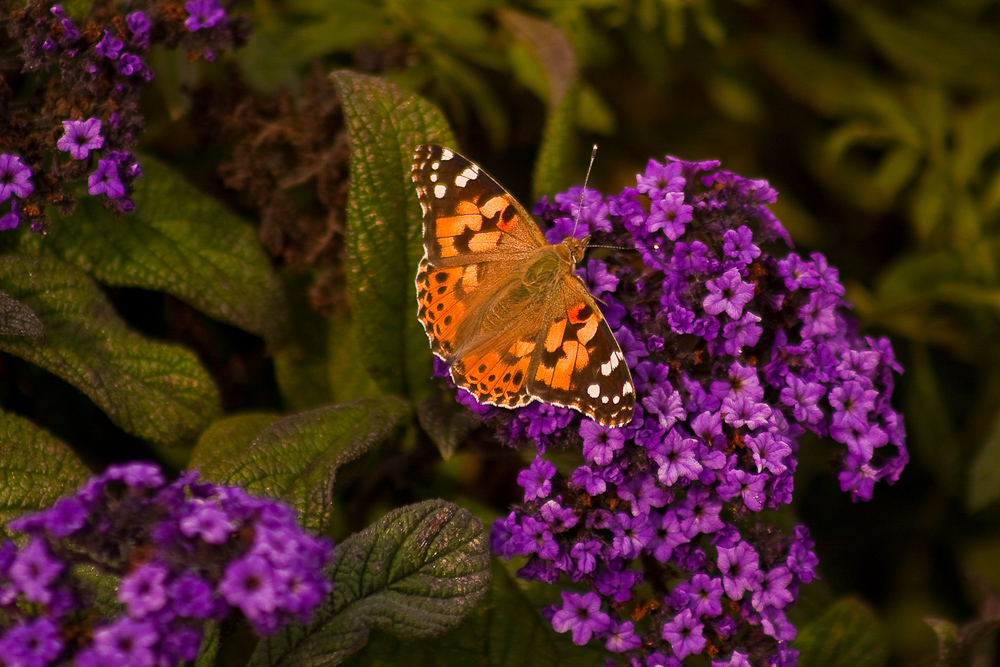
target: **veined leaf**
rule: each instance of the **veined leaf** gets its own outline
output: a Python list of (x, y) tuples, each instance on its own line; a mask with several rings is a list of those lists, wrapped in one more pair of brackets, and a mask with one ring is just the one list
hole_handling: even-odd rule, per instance
[(72, 218), (54, 220), (53, 230), (40, 245), (105, 284), (162, 291), (175, 296), (212, 317), (258, 335), (274, 347), (282, 340), (288, 328), (288, 309), (282, 285), (272, 269), (252, 227), (182, 179), (176, 172), (145, 155), (141, 160), (144, 176), (136, 181), (135, 210), (125, 218), (106, 211), (94, 197), (82, 197)]
[(219, 396), (215, 385), (194, 354), (179, 346), (153, 342), (128, 329), (92, 280), (79, 270), (54, 258), (10, 254), (0, 256), (0, 287), (32, 309), (46, 328), (45, 346), (20, 338), (0, 338), (0, 350), (20, 357), (43, 368), (78, 388), (105, 412), (113, 422), (126, 431), (160, 444), (171, 444), (192, 439), (208, 424), (219, 409)]
[(271, 415), (248, 415), (230, 418), (213, 426), (199, 442), (190, 463), (216, 482), (242, 486), (248, 493), (284, 499), (300, 511), (302, 524), (314, 530), (324, 530), (330, 522), (331, 502), (337, 469), (386, 439), (410, 413), (410, 407), (404, 400), (393, 397), (378, 397), (312, 410), (275, 421)]
[(354, 333), (364, 365), (383, 392), (419, 398), (435, 391), (430, 379), (432, 368), (427, 338), (416, 317), (417, 304), (414, 280), (419, 260), (423, 255), (421, 215), (410, 173), (415, 147), (423, 143), (442, 143), (453, 147), (455, 142), (441, 113), (426, 101), (377, 78), (342, 70), (332, 75), (343, 104), (345, 120), (351, 136), (352, 156), (347, 238), (348, 281), (355, 310), (353, 320)]
[(458, 625), (486, 595), (491, 580), (488, 539), (481, 522), (466, 510), (441, 500), (431, 500), (401, 508), (386, 515), (374, 525), (352, 536), (337, 546), (331, 568), (334, 590), (317, 614), (317, 619), (308, 628), (291, 628), (258, 645), (251, 664), (255, 667), (291, 665), (313, 667), (338, 664), (366, 644), (372, 628), (379, 628), (403, 638), (414, 639), (438, 635)]
[[(20, 416), (0, 411), (0, 488), (4, 489), (0, 506), (0, 526), (26, 512), (41, 510), (51, 505), (61, 496), (75, 492), (89, 478), (89, 472), (69, 447), (56, 438)], [(0, 528), (0, 534), (9, 537), (10, 533), (4, 528)]]

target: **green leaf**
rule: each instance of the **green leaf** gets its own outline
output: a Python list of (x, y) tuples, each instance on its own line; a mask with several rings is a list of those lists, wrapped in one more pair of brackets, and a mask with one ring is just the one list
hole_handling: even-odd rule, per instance
[(604, 665), (608, 653), (594, 645), (578, 646), (572, 643), (570, 633), (557, 634), (525, 594), (520, 585), (503, 566), (494, 562), (490, 589), (485, 599), (461, 625), (440, 637), (418, 642), (401, 640), (388, 634), (375, 633), (365, 648), (346, 662), (345, 666), (388, 667), (405, 664), (420, 665), (424, 667), (450, 667), (473, 664), (483, 667), (556, 667), (563, 665), (586, 667)]
[(45, 326), (38, 317), (29, 307), (18, 301), (0, 289), (0, 336), (23, 336), (29, 338), (36, 343), (43, 343), (45, 339)]
[(282, 286), (260, 244), (253, 227), (183, 180), (176, 172), (146, 155), (141, 158), (144, 176), (136, 181), (135, 211), (124, 217), (110, 213), (93, 197), (82, 197), (72, 218), (61, 218), (53, 212), (54, 225), (40, 245), (103, 283), (116, 286), (136, 287), (169, 293), (214, 318), (263, 337), (271, 346), (277, 346), (288, 330), (288, 310)]
[(993, 429), (973, 463), (970, 470), (970, 483), (967, 491), (966, 500), (970, 511), (977, 511), (1000, 499), (1000, 414), (995, 420)]
[(822, 666), (827, 667), (879, 667), (887, 662), (889, 649), (883, 628), (877, 616), (861, 601), (851, 598), (844, 598), (835, 603), (820, 617), (801, 629), (793, 646), (800, 651), (799, 662), (800, 667)]
[(290, 412), (300, 412), (343, 401), (333, 399), (328, 344), (330, 323), (328, 318), (324, 317), (309, 305), (307, 296), (308, 290), (308, 276), (304, 274), (293, 276), (286, 274), (289, 289), (292, 318), (295, 325), (282, 347), (274, 351), (275, 376), (286, 410)]
[(27, 512), (40, 510), (51, 505), (61, 496), (73, 493), (88, 479), (90, 473), (69, 447), (51, 435), (20, 416), (0, 411), (0, 489), (4, 489), (0, 506), (0, 535), (8, 537), (12, 534), (5, 527), (7, 522)]
[(971, 665), (984, 665), (995, 664), (997, 647), (996, 642), (997, 634), (1000, 629), (1000, 621), (997, 617), (996, 608), (997, 600), (995, 594), (987, 593), (991, 598), (985, 606), (986, 610), (980, 612), (979, 617), (959, 627), (946, 620), (930, 618), (924, 619), (938, 637), (938, 658), (937, 667), (965, 667)]
[(407, 639), (423, 638), (438, 635), (458, 625), (486, 595), (491, 580), (488, 538), (480, 520), (461, 508), (441, 500), (430, 500), (394, 510), (365, 530), (352, 536), (337, 546), (331, 568), (334, 590), (316, 615), (317, 620), (307, 628), (292, 628), (260, 644), (250, 664), (256, 666), (304, 665), (313, 666), (338, 664), (347, 656), (363, 647), (374, 627)]
[(330, 352), (330, 361), (328, 365), (329, 379), (333, 402), (341, 403), (379, 394), (378, 389), (363, 365), (356, 336), (357, 329), (349, 315), (332, 318), (329, 323), (328, 345)]
[[(199, 442), (190, 463), (215, 482), (242, 486), (248, 493), (283, 499), (299, 510), (303, 525), (318, 531), (324, 530), (330, 522), (331, 500), (338, 468), (387, 439), (410, 414), (409, 403), (394, 397), (378, 397), (313, 410), (274, 421), (268, 414), (237, 417), (219, 423)], [(264, 426), (268, 419), (272, 421), (251, 440), (251, 434), (256, 426)]]
[(533, 195), (536, 199), (544, 195), (551, 196), (566, 189), (570, 185), (569, 175), (572, 171), (575, 117), (579, 107), (579, 65), (572, 45), (564, 31), (551, 23), (511, 9), (502, 9), (498, 15), (501, 21), (526, 51), (532, 55), (545, 76), (547, 92), (545, 100), (548, 114), (533, 180)]
[(44, 347), (22, 339), (0, 339), (0, 350), (13, 354), (39, 366), (77, 387), (108, 415), (113, 422), (126, 431), (160, 444), (172, 444), (193, 439), (211, 420), (219, 409), (219, 395), (214, 383), (194, 354), (179, 346), (152, 342), (127, 328), (94, 282), (79, 270), (54, 258), (9, 254), (0, 257), (0, 286), (35, 312), (46, 327), (47, 342)]
[(441, 113), (428, 102), (377, 78), (344, 70), (331, 74), (343, 104), (345, 121), (351, 137), (352, 162), (347, 221), (348, 282), (354, 306), (354, 334), (364, 366), (383, 392), (420, 399), (436, 390), (430, 378), (432, 367), (426, 336), (416, 317), (417, 304), (414, 280), (419, 260), (423, 255), (420, 211), (410, 174), (415, 147), (424, 143), (442, 143), (453, 147), (455, 142)]
[(455, 403), (447, 405), (440, 396), (432, 396), (421, 402), (417, 408), (417, 414), (421, 427), (434, 442), (444, 459), (448, 460), (462, 441), (483, 422), (478, 415)]

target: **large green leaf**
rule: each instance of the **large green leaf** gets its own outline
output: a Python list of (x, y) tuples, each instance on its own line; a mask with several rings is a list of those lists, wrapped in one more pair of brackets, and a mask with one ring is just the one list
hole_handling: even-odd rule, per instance
[(411, 663), (425, 667), (466, 667), (471, 664), (487, 667), (556, 667), (562, 665), (581, 667), (604, 665), (608, 654), (595, 643), (585, 646), (573, 645), (570, 633), (555, 633), (550, 622), (544, 619), (535, 605), (529, 600), (521, 586), (501, 565), (494, 564), (490, 589), (485, 599), (461, 625), (440, 637), (419, 642), (407, 641), (385, 633), (375, 634), (364, 649), (345, 663), (349, 667), (388, 667)]
[(282, 286), (250, 225), (183, 180), (176, 172), (145, 155), (142, 159), (143, 177), (136, 181), (135, 211), (124, 217), (109, 213), (94, 197), (82, 197), (72, 218), (55, 218), (52, 231), (41, 243), (43, 249), (49, 250), (105, 284), (149, 289), (170, 293), (212, 317), (258, 335), (276, 347), (288, 329), (288, 310)]
[(410, 174), (415, 147), (423, 143), (455, 144), (443, 115), (429, 103), (378, 78), (341, 70), (331, 75), (341, 98), (352, 147), (351, 182), (347, 217), (348, 281), (355, 310), (353, 321), (356, 343), (370, 376), (384, 392), (420, 398), (434, 390), (430, 378), (432, 366), (427, 339), (416, 317), (415, 272), (423, 254), (420, 211)]
[(388, 438), (410, 413), (409, 403), (394, 397), (360, 399), (352, 403), (325, 407), (276, 420), (272, 415), (247, 415), (229, 418), (214, 425), (199, 441), (192, 456), (191, 465), (216, 482), (241, 486), (252, 494), (281, 498), (299, 510), (302, 524), (314, 530), (325, 530), (329, 525), (334, 482), (338, 468)]
[(4, 490), (0, 496), (0, 535), (11, 536), (2, 525), (26, 512), (40, 510), (49, 506), (61, 496), (75, 492), (89, 477), (89, 472), (68, 446), (22, 417), (0, 411), (0, 489)]
[(55, 258), (9, 254), (0, 257), (0, 287), (31, 308), (45, 326), (47, 343), (43, 346), (22, 338), (0, 338), (0, 350), (20, 357), (43, 368), (78, 388), (105, 412), (113, 422), (126, 431), (160, 444), (170, 444), (192, 439), (208, 424), (219, 409), (219, 394), (213, 382), (194, 354), (179, 346), (153, 342), (128, 329), (93, 281), (79, 270)]
[(292, 628), (259, 645), (251, 665), (280, 667), (286, 665), (313, 667), (338, 664), (365, 644), (373, 627), (410, 639), (438, 635), (458, 625), (486, 595), (490, 581), (490, 565), (488, 539), (481, 522), (466, 510), (441, 500), (431, 500), (394, 510), (374, 525), (350, 537), (336, 548), (332, 568), (333, 592), (308, 628)]
[(855, 599), (848, 598), (836, 602), (824, 614), (800, 630), (793, 646), (800, 651), (799, 662), (800, 667), (879, 667), (887, 662), (889, 651), (883, 629), (877, 617), (866, 605)]

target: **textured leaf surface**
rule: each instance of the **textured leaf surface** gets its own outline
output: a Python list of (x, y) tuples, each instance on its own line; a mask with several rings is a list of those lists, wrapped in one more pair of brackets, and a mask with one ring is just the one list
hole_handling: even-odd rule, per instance
[(15, 299), (5, 292), (0, 291), (0, 335), (9, 336), (25, 336), (37, 343), (43, 342), (45, 337), (45, 330), (44, 325), (29, 307)]
[[(75, 492), (89, 477), (89, 472), (69, 447), (51, 435), (20, 416), (0, 411), (0, 526), (5, 526), (7, 522), (26, 512), (38, 511), (53, 504), (58, 497)], [(0, 528), (0, 536), (11, 536), (5, 528)]]
[(485, 599), (461, 625), (440, 637), (418, 642), (406, 641), (384, 633), (375, 633), (364, 649), (345, 663), (348, 667), (391, 667), (397, 665), (411, 664), (423, 667), (467, 667), (472, 664), (484, 667), (556, 667), (562, 665), (577, 667), (595, 667), (605, 664), (606, 653), (599, 645), (579, 646), (573, 644), (569, 633), (559, 634), (554, 631), (551, 624), (542, 617), (537, 607), (526, 596), (520, 586), (500, 564), (493, 566), (490, 590)]
[(136, 181), (135, 210), (124, 218), (108, 212), (92, 197), (82, 198), (72, 219), (57, 220), (43, 245), (106, 285), (137, 287), (169, 293), (215, 318), (260, 336), (276, 347), (288, 328), (288, 310), (282, 286), (259, 243), (255, 229), (186, 182), (171, 169), (144, 155), (141, 160), (144, 176)]
[(417, 305), (414, 281), (418, 262), (423, 255), (420, 211), (410, 173), (416, 145), (431, 142), (454, 146), (455, 142), (441, 113), (426, 101), (377, 78), (341, 70), (332, 75), (343, 104), (345, 121), (351, 136), (351, 181), (347, 217), (348, 280), (354, 307), (354, 332), (364, 366), (383, 392), (419, 398), (435, 389), (430, 379), (432, 366), (427, 339), (416, 317)]
[[(329, 525), (334, 483), (337, 469), (386, 439), (410, 413), (409, 403), (394, 397), (378, 397), (308, 411), (268, 423), (273, 417), (266, 415), (252, 415), (232, 418), (219, 423), (197, 444), (191, 464), (216, 482), (242, 486), (248, 493), (283, 499), (299, 510), (301, 523), (314, 530), (323, 530)], [(251, 440), (250, 433), (258, 426), (264, 428)]]
[(828, 667), (879, 667), (887, 662), (889, 651), (884, 632), (878, 619), (868, 607), (857, 600), (848, 598), (838, 601), (816, 620), (801, 630), (793, 646), (800, 651), (799, 663), (801, 667), (823, 666)]
[(288, 630), (259, 645), (252, 664), (256, 666), (301, 665), (311, 667), (338, 664), (365, 644), (373, 627), (410, 639), (427, 637), (443, 633), (459, 624), (486, 595), (490, 581), (488, 539), (481, 522), (467, 511), (444, 501), (434, 499), (391, 511), (374, 525), (346, 540), (337, 547), (332, 568), (334, 590), (310, 627)]
[(12, 338), (0, 339), (0, 350), (16, 355), (45, 369), (76, 387), (92, 400), (123, 430), (160, 444), (170, 444), (192, 439), (208, 424), (219, 408), (219, 396), (215, 385), (194, 354), (179, 346), (153, 342), (128, 329), (90, 278), (77, 269), (54, 258), (9, 254), (0, 257), (0, 286), (32, 309), (45, 326), (48, 338), (44, 346), (22, 339)]

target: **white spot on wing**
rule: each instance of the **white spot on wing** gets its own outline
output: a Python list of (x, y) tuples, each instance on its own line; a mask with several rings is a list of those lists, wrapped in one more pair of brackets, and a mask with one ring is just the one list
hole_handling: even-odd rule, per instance
[(446, 195), (447, 191), (447, 187), (443, 184), (439, 184), (434, 187), (434, 194), (436, 198), (442, 198)]
[(592, 398), (597, 398), (600, 394), (600, 386), (595, 383), (590, 385), (587, 389), (587, 394)]
[(445, 161), (450, 160), (454, 157), (454, 153), (450, 150), (444, 147), (442, 150), (441, 160)]
[(623, 387), (622, 392), (625, 395), (632, 394), (634, 390), (632, 385), (631, 382), (626, 382)]

